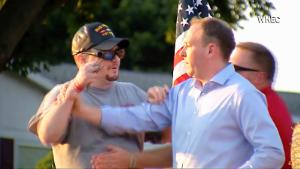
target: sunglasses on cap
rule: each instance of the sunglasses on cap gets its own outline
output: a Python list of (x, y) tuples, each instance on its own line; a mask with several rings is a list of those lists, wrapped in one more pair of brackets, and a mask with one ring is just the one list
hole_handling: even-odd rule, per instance
[(96, 56), (105, 60), (111, 61), (115, 59), (116, 55), (117, 56), (121, 59), (123, 59), (125, 56), (125, 49), (121, 48), (119, 48), (115, 50), (107, 50), (103, 51), (97, 50), (93, 50), (82, 52), (80, 53), (92, 55)]
[(250, 71), (259, 72), (260, 70), (249, 68), (244, 67), (236, 65), (234, 65), (233, 64), (235, 71), (239, 72), (240, 71)]

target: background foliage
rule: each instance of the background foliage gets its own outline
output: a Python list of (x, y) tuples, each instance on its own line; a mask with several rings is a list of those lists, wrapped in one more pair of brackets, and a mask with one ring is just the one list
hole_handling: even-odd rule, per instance
[[(162, 1), (158, 0), (111, 0), (107, 1), (101, 0), (65, 0), (64, 4), (60, 4), (50, 10), (44, 17), (40, 17), (33, 22), (13, 52), (10, 61), (4, 66), (9, 69), (24, 75), (32, 71), (38, 71), (42, 67), (46, 68), (50, 64), (56, 64), (62, 62), (73, 62), (70, 51), (71, 41), (73, 35), (79, 27), (88, 22), (99, 21), (105, 23), (111, 27), (117, 36), (127, 37), (131, 40), (131, 45), (127, 52), (127, 57), (122, 63), (121, 67), (127, 69), (149, 71), (164, 71), (171, 72), (172, 68), (175, 36), (175, 25), (178, 0), (166, 0)], [(272, 3), (262, 0), (209, 0), (214, 16), (222, 19), (226, 21), (235, 29), (240, 28), (239, 21), (246, 19), (246, 16), (269, 15), (270, 10), (274, 8)]]
[(52, 151), (48, 151), (50, 152), (48, 153), (38, 161), (35, 167), (35, 169), (55, 169), (54, 161), (53, 156), (53, 155)]

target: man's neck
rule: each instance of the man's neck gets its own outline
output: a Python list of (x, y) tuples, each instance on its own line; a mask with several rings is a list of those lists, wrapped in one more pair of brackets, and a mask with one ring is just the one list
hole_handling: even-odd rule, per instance
[(265, 80), (267, 81), (260, 82), (262, 83), (256, 85), (256, 88), (260, 90), (261, 90), (272, 85), (269, 81)]
[(93, 87), (105, 90), (111, 88), (113, 84), (113, 81), (104, 80), (101, 80), (94, 82), (89, 85), (92, 87)]
[(206, 84), (209, 81), (217, 74), (227, 66), (227, 63), (220, 62), (219, 64), (211, 64), (210, 68), (206, 70), (208, 71), (206, 72), (205, 76), (204, 74), (202, 78), (197, 78), (197, 79), (202, 85), (202, 86)]

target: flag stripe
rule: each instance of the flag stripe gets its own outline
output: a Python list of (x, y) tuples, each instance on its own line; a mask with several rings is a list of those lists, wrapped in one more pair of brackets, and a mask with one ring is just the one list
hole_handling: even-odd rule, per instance
[(186, 32), (182, 32), (176, 39), (175, 46), (175, 51), (177, 51), (181, 48), (182, 48), (184, 40), (184, 39)]
[(183, 47), (180, 47), (182, 48), (178, 50), (175, 55), (174, 60), (174, 68), (179, 62), (183, 61), (183, 57), (180, 56), (181, 50), (182, 52)]
[(190, 77), (185, 73), (183, 74), (177, 78), (174, 82), (174, 84), (178, 84), (184, 81)]
[[(185, 63), (183, 59), (182, 61), (177, 64), (174, 68), (173, 75), (173, 83), (174, 85), (175, 80), (182, 75), (186, 73)], [(176, 76), (176, 79), (174, 79), (175, 78)], [(177, 84), (176, 82), (175, 84)]]

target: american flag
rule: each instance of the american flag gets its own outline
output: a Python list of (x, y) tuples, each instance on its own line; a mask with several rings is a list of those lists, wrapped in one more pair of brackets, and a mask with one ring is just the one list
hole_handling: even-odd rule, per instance
[(177, 15), (176, 28), (176, 32), (175, 53), (174, 59), (173, 80), (173, 86), (189, 78), (185, 70), (185, 64), (183, 58), (179, 55), (183, 47), (183, 43), (186, 32), (189, 28), (190, 27), (189, 22), (193, 17), (200, 17), (202, 18), (207, 17), (212, 15), (209, 5), (206, 0), (179, 0), (178, 7)]

